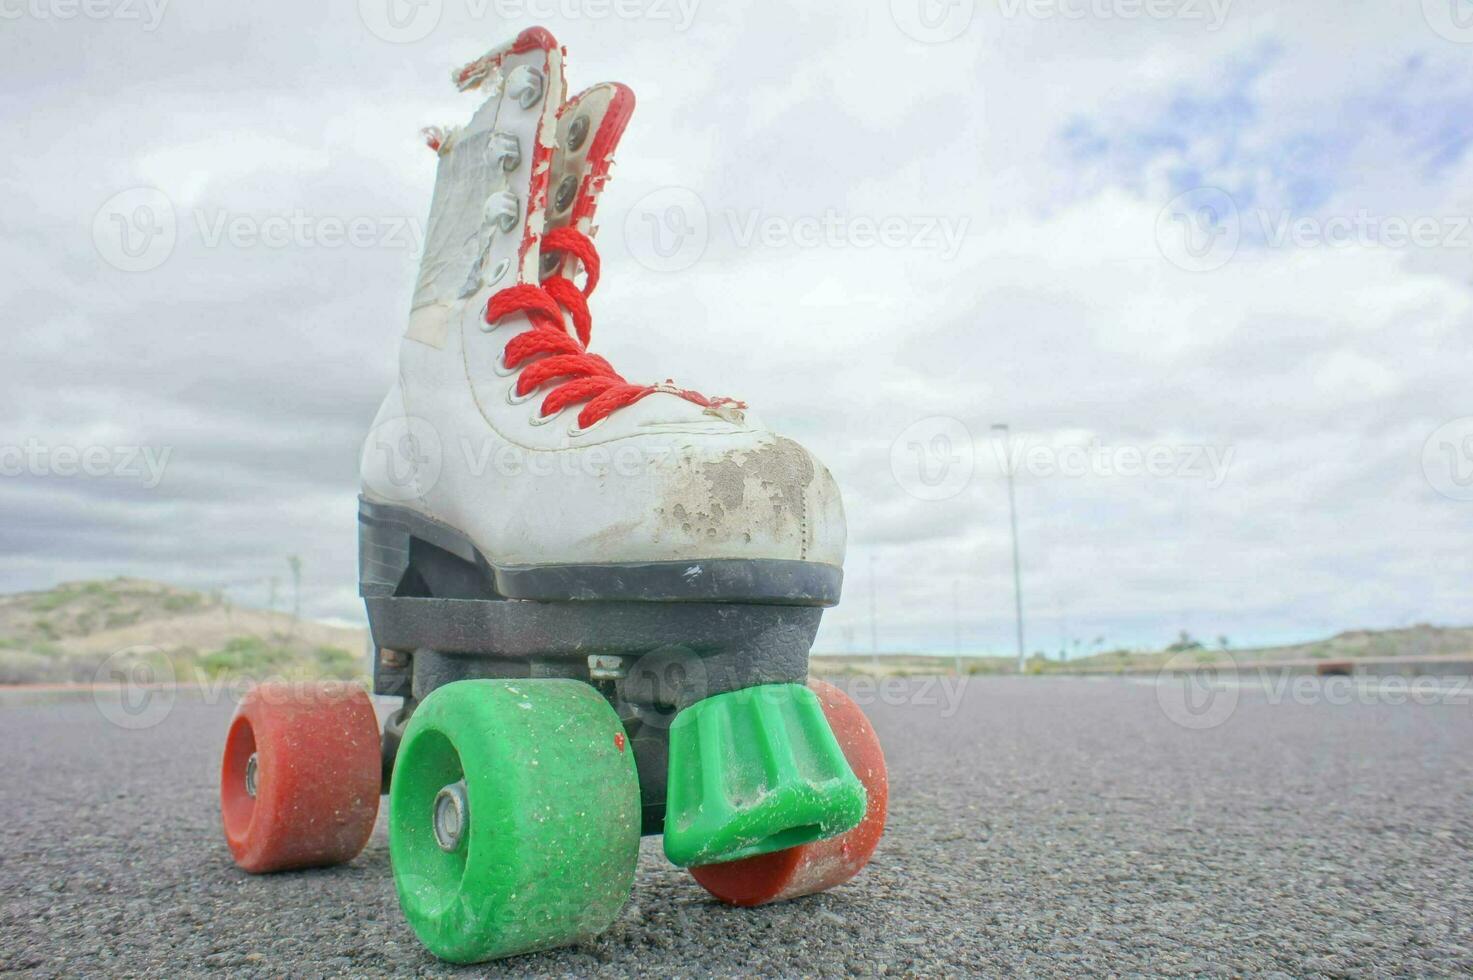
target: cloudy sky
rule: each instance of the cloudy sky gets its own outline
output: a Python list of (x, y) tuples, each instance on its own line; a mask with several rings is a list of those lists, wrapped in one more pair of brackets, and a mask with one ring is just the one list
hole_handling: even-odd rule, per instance
[(791, 5), (651, 0), (343, 0), (331, 3), (0, 0), (1, 301), (8, 316), (0, 376), (0, 590), (124, 574), (223, 590), (259, 605), (293, 553), (303, 558), (303, 607), (313, 616), (362, 620), (354, 575), (357, 448), (393, 373), (436, 163), (417, 129), (466, 119), (476, 100), (449, 85), (448, 71), (535, 22), (567, 44), (572, 89), (612, 78), (630, 84), (640, 100), (602, 209), (603, 282), (595, 299), (594, 347), (634, 380), (674, 378), (704, 391), (739, 395), (826, 460), (843, 485), (851, 532), (844, 603), (827, 616), (819, 649), (870, 648), (872, 590), (881, 650), (1011, 652), (1013, 605), (1005, 468), (1014, 468), (1029, 649), (1163, 644), (1181, 629), (1239, 644), (1308, 638), (1347, 628), (1473, 622), (1473, 360), (1473, 4), (1456, 0), (844, 0)]

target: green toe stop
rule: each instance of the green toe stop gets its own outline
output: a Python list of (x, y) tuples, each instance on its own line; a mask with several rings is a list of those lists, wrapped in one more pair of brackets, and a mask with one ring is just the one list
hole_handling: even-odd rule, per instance
[(681, 710), (669, 731), (669, 775), (663, 849), (676, 866), (712, 864), (777, 851), (840, 834), (857, 826), (865, 814), (866, 791), (850, 768), (823, 713), (818, 697), (803, 684), (761, 685), (708, 698)]

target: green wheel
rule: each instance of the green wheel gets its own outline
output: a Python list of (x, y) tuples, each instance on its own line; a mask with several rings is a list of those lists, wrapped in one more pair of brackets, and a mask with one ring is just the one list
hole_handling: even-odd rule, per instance
[(474, 962), (566, 945), (596, 935), (613, 923), (632, 889), (640, 837), (640, 799), (632, 749), (611, 706), (588, 684), (566, 679), (464, 680), (435, 689), (415, 710), (403, 734), (389, 793), (390, 851), (397, 893), (406, 917), (421, 941), (437, 956), (455, 962)]

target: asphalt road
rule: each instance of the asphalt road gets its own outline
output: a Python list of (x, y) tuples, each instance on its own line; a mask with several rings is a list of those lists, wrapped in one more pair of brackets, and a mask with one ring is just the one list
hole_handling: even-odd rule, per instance
[[(886, 839), (864, 875), (832, 893), (753, 911), (720, 907), (646, 840), (634, 897), (612, 929), (588, 945), (469, 968), (471, 974), (1003, 974), (1155, 973), (1194, 974), (1467, 974), (1473, 970), (1473, 714), (1468, 696), (1398, 697), (1375, 688), (1330, 696), (1317, 680), (1299, 694), (1252, 687), (1223, 689), (1216, 703), (1182, 714), (1179, 690), (1131, 680), (977, 679), (970, 681), (958, 706), (916, 681), (866, 705), (890, 757), (891, 813)], [(446, 974), (460, 972), (423, 952), (397, 909), (382, 822), (364, 854), (340, 869), (253, 878), (234, 869), (220, 835), (215, 780), (229, 706), (181, 699), (158, 725), (142, 730), (119, 729), (90, 701), (0, 708), (0, 972), (182, 976), (218, 970), (261, 976)]]

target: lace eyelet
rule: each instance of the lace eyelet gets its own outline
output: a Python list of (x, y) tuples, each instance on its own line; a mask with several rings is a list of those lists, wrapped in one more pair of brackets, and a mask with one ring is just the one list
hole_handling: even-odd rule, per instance
[(590, 432), (603, 424), (607, 416), (596, 421), (591, 425), (585, 428), (575, 424), (569, 428), (567, 435), (571, 438), (577, 438)]
[(516, 386), (514, 385), (507, 389), (507, 402), (511, 405), (520, 405), (525, 403), (536, 397), (538, 393), (535, 388), (523, 396), (516, 393)]
[(590, 118), (586, 115), (579, 115), (570, 123), (568, 138), (568, 150), (575, 153), (581, 149), (590, 129)]
[(501, 377), (509, 377), (517, 373), (518, 369), (507, 366), (505, 360), (505, 350), (493, 362), (492, 366), (495, 373)]
[[(481, 332), (488, 334), (493, 332), (503, 325), (503, 320), (491, 321), (487, 320), (484, 307), (479, 318), (478, 326)], [(498, 365), (500, 362), (500, 358), (498, 358)]]
[(563, 408), (549, 415), (536, 414), (528, 418), (528, 424), (534, 426), (541, 426), (552, 422), (561, 416), (566, 409)]

